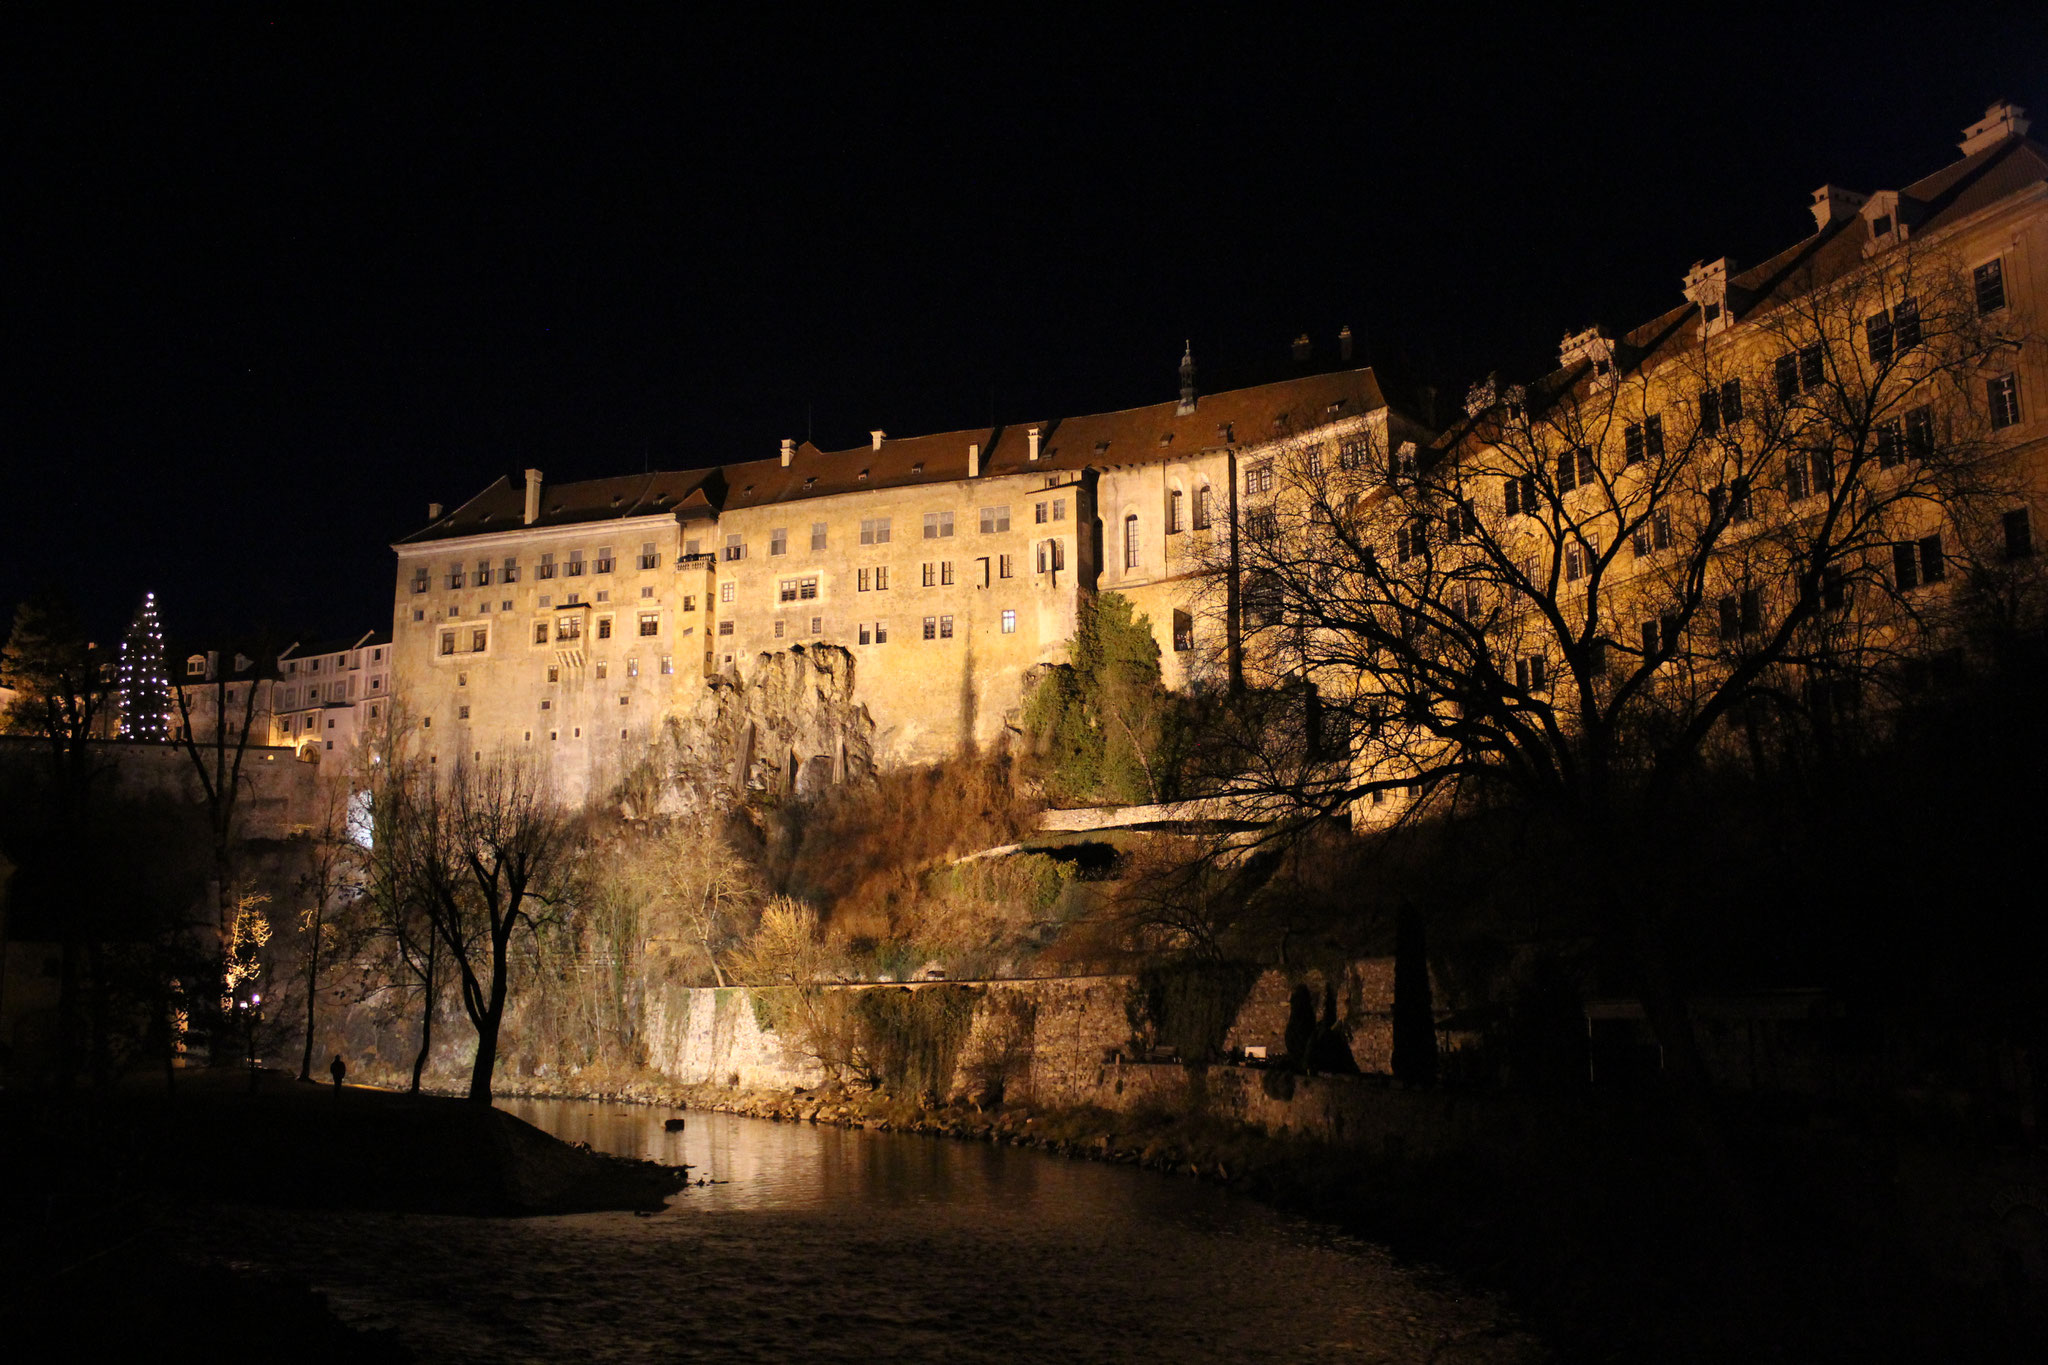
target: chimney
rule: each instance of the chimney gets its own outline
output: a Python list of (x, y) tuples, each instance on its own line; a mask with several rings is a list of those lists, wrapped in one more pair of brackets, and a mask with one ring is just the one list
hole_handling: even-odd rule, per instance
[(523, 524), (530, 525), (537, 521), (540, 513), (543, 475), (541, 469), (529, 468), (524, 471), (525, 475), (525, 496)]
[(1833, 223), (1851, 219), (1868, 200), (1868, 196), (1828, 183), (1813, 192), (1811, 208), (1816, 224), (1816, 231), (1824, 230)]
[(877, 452), (881, 449), (886, 433), (882, 430), (876, 429), (870, 431), (871, 443), (871, 448)]
[(981, 447), (979, 443), (970, 443), (968, 447), (968, 475), (970, 479), (979, 477), (981, 470)]
[(1342, 362), (1348, 364), (1353, 361), (1354, 355), (1353, 333), (1351, 328), (1347, 324), (1340, 329), (1337, 340), (1339, 357)]
[(2001, 101), (1989, 106), (1983, 119), (1966, 128), (1959, 147), (1966, 156), (1997, 145), (2010, 136), (2025, 136), (2030, 128), (2030, 122), (2025, 116), (2025, 109), (2008, 101)]
[(1028, 429), (1028, 459), (1036, 462), (1040, 457), (1042, 433), (1040, 427), (1034, 426)]
[(792, 464), (795, 451), (795, 443), (793, 439), (786, 438), (781, 440), (780, 447), (780, 460), (781, 466), (787, 468)]
[(1184, 353), (1179, 369), (1180, 395), (1176, 414), (1182, 416), (1192, 415), (1197, 410), (1197, 393), (1195, 379), (1195, 368), (1191, 352), (1191, 342), (1184, 342)]
[(1308, 334), (1304, 332), (1295, 338), (1291, 346), (1292, 359), (1297, 363), (1307, 363), (1312, 359), (1313, 351), (1312, 342)]
[(429, 502), (427, 514), (430, 522), (439, 520), (443, 513), (443, 505), (438, 502)]

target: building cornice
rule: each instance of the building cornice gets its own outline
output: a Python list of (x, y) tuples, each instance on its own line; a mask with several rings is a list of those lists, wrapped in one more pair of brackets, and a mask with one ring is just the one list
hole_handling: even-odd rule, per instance
[(450, 536), (430, 541), (392, 543), (390, 547), (401, 560), (444, 553), (450, 546), (460, 546), (468, 550), (531, 542), (540, 539), (581, 535), (597, 538), (603, 531), (644, 526), (682, 526), (682, 520), (672, 511), (588, 522), (527, 526), (479, 533), (466, 536)]

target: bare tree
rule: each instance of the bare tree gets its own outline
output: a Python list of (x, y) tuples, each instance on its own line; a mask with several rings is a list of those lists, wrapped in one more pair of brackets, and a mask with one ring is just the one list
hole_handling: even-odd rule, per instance
[[(1239, 589), (1248, 670), (1274, 691), (1305, 694), (1300, 709), (1276, 708), (1286, 724), (1223, 726), (1232, 795), (1274, 812), (1273, 837), (1314, 819), (1503, 802), (1548, 814), (1580, 847), (1617, 849), (1624, 828), (1668, 814), (1688, 776), (1726, 757), (1756, 762), (1874, 702), (1944, 641), (1959, 565), (1982, 548), (1984, 519), (2016, 504), (2018, 479), (2001, 454), (1990, 374), (2008, 368), (2021, 338), (1979, 315), (1963, 263), (1938, 249), (1910, 246), (1832, 275), (1796, 258), (1768, 283), (1772, 301), (1729, 330), (1735, 287), (1626, 336), (1569, 338), (1565, 368), (1528, 390), (1475, 390), (1464, 426), (1433, 450), (1331, 450), (1307, 441), (1283, 452), (1278, 490), (1245, 502), (1238, 536), (1211, 552), (1214, 611)], [(1645, 1008), (1677, 1071), (1705, 1077), (1671, 964), (1662, 907), (1642, 891), (1627, 858), (1588, 859), (1588, 888), (1610, 929), (1634, 943)]]
[(510, 989), (514, 938), (532, 931), (567, 903), (576, 870), (576, 845), (569, 813), (556, 801), (540, 767), (522, 758), (500, 755), (478, 762), (458, 761), (442, 779), (413, 766), (392, 812), (403, 873), (456, 973), (463, 1007), (478, 1037), (468, 1096), (472, 1102), (489, 1104), (498, 1043)]
[(724, 959), (738, 945), (764, 895), (758, 870), (737, 852), (710, 819), (674, 821), (653, 836), (634, 858), (633, 878), (651, 913), (648, 928), (674, 929), (702, 954), (717, 986), (729, 985)]
[(331, 782), (323, 788), (321, 818), (313, 830), (306, 868), (299, 885), (304, 901), (299, 914), (300, 931), (306, 936), (305, 983), (305, 1032), (298, 1080), (311, 1081), (323, 955), (338, 926), (353, 922), (345, 904), (363, 892), (362, 848), (351, 836), (351, 791), (345, 787)]

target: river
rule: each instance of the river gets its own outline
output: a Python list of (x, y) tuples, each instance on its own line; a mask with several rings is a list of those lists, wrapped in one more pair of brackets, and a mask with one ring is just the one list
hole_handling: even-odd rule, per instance
[(394, 1330), (422, 1361), (919, 1360), (1122, 1361), (1250, 1360), (1520, 1362), (1546, 1358), (1489, 1300), (1396, 1260), (1382, 1250), (1195, 1181), (988, 1144), (765, 1121), (693, 1110), (682, 1133), (663, 1131), (664, 1110), (576, 1101), (504, 1100), (500, 1106), (563, 1138), (612, 1152), (692, 1165), (704, 1184), (678, 1194), (664, 1213), (492, 1219), (344, 1212), (226, 1212), (213, 1234), (234, 1244), (236, 1261), (310, 1281), (348, 1323)]

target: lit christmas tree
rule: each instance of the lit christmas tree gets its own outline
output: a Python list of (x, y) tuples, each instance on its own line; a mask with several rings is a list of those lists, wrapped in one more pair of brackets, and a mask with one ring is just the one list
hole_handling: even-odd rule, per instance
[(164, 647), (153, 593), (147, 593), (124, 638), (118, 668), (122, 718), (121, 735), (124, 739), (161, 743), (167, 739), (170, 686), (165, 664)]

